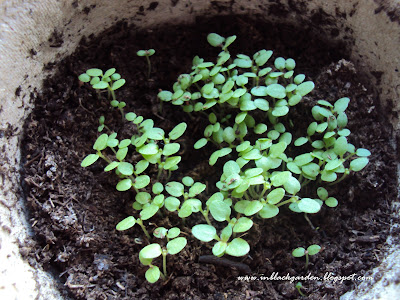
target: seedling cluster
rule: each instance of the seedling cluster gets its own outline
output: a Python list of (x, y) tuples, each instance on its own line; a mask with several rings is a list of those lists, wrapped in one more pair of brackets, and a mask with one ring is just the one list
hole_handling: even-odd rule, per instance
[[(112, 106), (120, 109), (125, 121), (133, 123), (136, 129), (131, 138), (119, 140), (117, 134), (106, 127), (104, 117), (100, 117), (98, 130), (100, 134), (93, 146), (95, 153), (89, 155), (81, 162), (84, 168), (101, 158), (106, 161), (105, 172), (114, 171), (120, 179), (115, 188), (119, 191), (134, 190), (136, 196), (132, 206), (135, 212), (117, 224), (117, 230), (126, 230), (138, 223), (150, 243), (139, 252), (140, 262), (149, 267), (145, 277), (150, 283), (167, 277), (166, 257), (180, 252), (187, 245), (187, 239), (179, 236), (180, 228), (156, 228), (153, 235), (161, 241), (155, 243), (149, 232), (149, 220), (167, 214), (176, 214), (183, 222), (193, 214), (200, 213), (204, 218), (205, 223), (194, 225), (190, 233), (199, 240), (207, 243), (213, 241), (212, 253), (219, 257), (225, 254), (239, 257), (249, 253), (250, 245), (245, 239), (246, 234), (259, 218), (266, 219), (276, 217), (284, 205), (296, 213), (313, 214), (319, 212), (323, 206), (336, 207), (339, 201), (328, 194), (329, 186), (340, 182), (352, 171), (359, 171), (367, 165), (370, 152), (366, 149), (358, 149), (347, 140), (351, 130), (346, 128), (348, 120), (345, 111), (351, 99), (342, 98), (332, 103), (321, 99), (311, 110), (313, 120), (302, 135), (298, 135), (296, 124), (290, 113), (314, 88), (314, 83), (306, 80), (306, 75), (293, 72), (297, 63), (292, 59), (276, 58), (272, 64), (268, 64), (273, 52), (269, 50), (260, 50), (251, 57), (243, 54), (231, 55), (227, 47), (236, 40), (236, 36), (225, 38), (212, 32), (207, 39), (212, 46), (222, 48), (214, 64), (196, 56), (190, 73), (180, 75), (170, 91), (163, 90), (158, 93), (159, 100), (179, 106), (192, 117), (196, 114), (205, 118), (209, 123), (204, 129), (204, 136), (193, 145), (194, 151), (210, 153), (209, 160), (210, 168), (218, 168), (220, 176), (215, 185), (217, 191), (211, 195), (205, 194), (207, 185), (183, 174), (173, 176), (179, 181), (170, 181), (171, 176), (181, 162), (179, 138), (186, 132), (187, 123), (180, 123), (167, 135), (162, 128), (154, 127), (154, 120), (142, 118), (133, 112), (123, 113), (125, 103), (117, 101), (114, 91), (126, 82), (112, 68), (104, 73), (98, 69), (91, 69), (78, 77), (82, 82), (89, 82), (96, 89), (106, 89)], [(148, 59), (150, 77), (151, 67), (149, 57), (154, 54), (154, 50), (141, 50), (137, 54)], [(147, 172), (149, 165), (155, 165), (158, 171), (151, 179)], [(159, 256), (163, 256), (163, 272), (153, 262)], [(139, 154), (140, 158), (131, 162), (132, 153)]]
[(301, 257), (305, 256), (306, 258), (305, 268), (307, 271), (309, 262), (309, 256), (311, 256), (315, 255), (321, 251), (321, 247), (319, 245), (315, 244), (314, 244), (312, 245), (311, 245), (306, 249), (302, 247), (299, 247), (295, 249), (292, 251), (292, 255), (295, 257)]

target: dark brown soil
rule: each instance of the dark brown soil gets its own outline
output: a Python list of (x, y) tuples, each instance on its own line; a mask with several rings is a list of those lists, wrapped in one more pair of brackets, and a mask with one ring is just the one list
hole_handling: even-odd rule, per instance
[[(383, 109), (369, 87), (359, 82), (362, 77), (352, 63), (347, 61), (349, 54), (344, 47), (316, 36), (311, 28), (298, 28), (283, 24), (267, 24), (241, 17), (221, 18), (197, 22), (196, 26), (161, 27), (139, 33), (122, 23), (90, 42), (85, 40), (73, 55), (56, 64), (57, 72), (45, 82), (43, 91), (35, 98), (35, 108), (26, 124), (26, 135), (23, 145), (24, 164), (23, 181), (33, 229), (37, 240), (21, 248), (21, 252), (30, 260), (38, 260), (44, 269), (54, 272), (54, 276), (59, 279), (61, 292), (76, 299), (295, 299), (302, 298), (294, 286), (299, 281), (303, 282), (303, 292), (311, 299), (336, 299), (355, 285), (358, 281), (297, 280), (293, 282), (281, 280), (261, 280), (261, 275), (270, 276), (276, 271), (281, 275), (304, 276), (308, 274), (321, 277), (329, 271), (335, 276), (364, 275), (383, 258), (383, 248), (390, 229), (391, 201), (395, 198), (396, 184), (394, 151), (388, 142), (391, 128), (384, 119)], [(316, 88), (299, 108), (303, 117), (309, 114), (310, 108), (319, 98), (333, 101), (347, 95), (352, 100), (348, 110), (349, 128), (353, 133), (350, 139), (356, 146), (368, 148), (372, 153), (370, 165), (330, 192), (340, 201), (336, 209), (325, 209), (309, 218), (318, 231), (313, 230), (302, 215), (283, 209), (277, 218), (257, 221), (248, 238), (251, 245), (250, 255), (241, 260), (228, 259), (247, 264), (256, 280), (238, 280), (238, 276), (245, 276), (246, 267), (232, 268), (227, 264), (198, 263), (200, 256), (211, 254), (210, 247), (187, 235), (189, 244), (181, 253), (167, 261), (171, 276), (166, 282), (147, 283), (144, 277), (145, 268), (139, 262), (138, 253), (146, 242), (138, 226), (122, 233), (115, 230), (115, 224), (133, 212), (129, 207), (134, 195), (130, 192), (121, 193), (115, 190), (116, 178), (112, 174), (101, 172), (105, 165), (99, 162), (86, 169), (80, 167), (80, 161), (91, 151), (96, 135), (99, 115), (105, 115), (108, 125), (118, 128), (120, 120), (119, 112), (109, 109), (108, 101), (104, 96), (98, 97), (91, 88), (78, 82), (77, 76), (90, 67), (108, 68), (115, 67), (128, 82), (118, 93), (119, 99), (127, 102), (127, 109), (154, 120), (157, 126), (169, 130), (182, 120), (189, 123), (187, 142), (178, 178), (188, 173), (213, 186), (213, 171), (199, 154), (190, 149), (202, 133), (201, 121), (193, 122), (177, 108), (164, 104), (162, 115), (158, 111), (157, 89), (170, 89), (178, 74), (188, 72), (194, 55), (212, 59), (219, 51), (205, 43), (208, 32), (217, 32), (223, 35), (236, 34), (239, 38), (231, 47), (231, 52), (251, 54), (260, 49), (273, 49), (275, 56), (292, 57), (297, 61), (296, 72), (305, 74), (316, 83)], [(315, 243), (322, 245), (324, 250), (311, 258), (308, 272), (304, 268), (304, 259), (291, 257), (291, 251), (296, 247), (309, 245)], [(135, 55), (136, 50), (154, 48), (158, 52), (152, 57), (153, 71), (150, 81), (145, 80), (146, 60)], [(174, 227), (180, 220), (171, 215), (168, 220), (155, 220), (159, 226), (168, 222)], [(188, 223), (182, 230), (188, 233), (193, 224)]]

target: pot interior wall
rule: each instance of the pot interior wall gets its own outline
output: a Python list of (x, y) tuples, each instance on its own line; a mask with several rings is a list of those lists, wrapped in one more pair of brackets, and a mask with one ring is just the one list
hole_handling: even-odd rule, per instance
[[(18, 246), (30, 239), (29, 216), (24, 207), (19, 181), (20, 155), (19, 147), (22, 136), (22, 125), (32, 108), (31, 93), (40, 92), (43, 79), (50, 75), (45, 66), (49, 64), (55, 64), (76, 49), (82, 37), (96, 36), (119, 21), (123, 20), (140, 28), (146, 28), (169, 22), (192, 23), (201, 15), (240, 14), (248, 14), (272, 21), (276, 20), (294, 23), (311, 28), (318, 34), (326, 35), (334, 41), (341, 42), (348, 51), (350, 58), (368, 75), (367, 79), (374, 82), (383, 106), (392, 105), (394, 113), (388, 117), (397, 131), (400, 127), (398, 121), (400, 86), (399, 70), (400, 56), (398, 49), (400, 32), (398, 1), (314, 1), (257, 1), (235, 2), (222, 0), (210, 2), (206, 1), (193, 1), (189, 4), (185, 1), (107, 1), (103, 0), (67, 1), (44, 0), (40, 1), (12, 1), (2, 0), (0, 4), (0, 54), (2, 61), (0, 68), (1, 95), (0, 106), (0, 146), (2, 150), (0, 158), (4, 163), (1, 169), (2, 188), (0, 192), (1, 247), (2, 257), (8, 257), (7, 263), (2, 264), (1, 279), (5, 288), (0, 290), (0, 294), (8, 295), (4, 299), (18, 298), (23, 299), (35, 298), (56, 299), (62, 297), (54, 287), (52, 277), (40, 270), (34, 262), (26, 263), (21, 257)], [(398, 269), (398, 265), (394, 264), (392, 270)]]

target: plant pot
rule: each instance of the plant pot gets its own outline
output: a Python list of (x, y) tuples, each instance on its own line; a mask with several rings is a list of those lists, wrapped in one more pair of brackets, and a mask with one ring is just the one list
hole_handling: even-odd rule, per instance
[[(398, 1), (335, 1), (279, 1), (275, 4), (268, 1), (250, 1), (243, 3), (222, 0), (210, 2), (204, 1), (195, 1), (188, 3), (184, 1), (120, 1), (116, 2), (99, 0), (75, 1), (14, 1), (2, 0), (0, 4), (0, 50), (2, 61), (0, 68), (1, 114), (0, 133), (1, 159), (4, 163), (1, 167), (2, 182), (0, 214), (1, 226), (1, 255), (8, 258), (1, 262), (1, 299), (62, 299), (61, 293), (56, 289), (53, 277), (39, 268), (34, 260), (29, 262), (22, 259), (19, 248), (32, 238), (32, 232), (20, 185), (20, 144), (23, 124), (33, 107), (31, 93), (41, 90), (44, 77), (51, 74), (43, 67), (50, 63), (55, 63), (75, 51), (82, 37), (99, 34), (119, 21), (124, 20), (141, 28), (147, 28), (166, 23), (192, 23), (196, 17), (206, 15), (247, 14), (258, 15), (262, 18), (309, 26), (320, 34), (329, 36), (351, 50), (351, 59), (368, 77), (376, 87), (382, 106), (393, 105), (392, 114), (387, 117), (395, 130), (392, 139), (382, 142), (396, 144), (400, 128), (398, 117), (400, 88), (399, 64), (400, 8)], [(400, 270), (400, 246), (389, 236), (387, 243), (387, 257), (375, 271), (376, 276), (373, 283), (367, 281), (359, 284), (356, 290), (343, 296), (343, 299), (371, 299), (380, 296), (394, 299), (400, 296), (400, 287), (395, 279)], [(397, 220), (392, 226), (397, 227)]]

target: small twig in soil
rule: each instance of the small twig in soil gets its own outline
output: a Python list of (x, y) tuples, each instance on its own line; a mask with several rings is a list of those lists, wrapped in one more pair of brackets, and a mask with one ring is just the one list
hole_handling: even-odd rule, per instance
[(33, 163), (33, 162), (39, 158), (42, 154), (41, 152), (38, 154), (30, 160), (29, 161), (25, 163), (24, 167), (26, 167)]
[(250, 268), (247, 264), (242, 263), (229, 260), (229, 259), (217, 257), (213, 255), (205, 255), (199, 257), (199, 263), (204, 264), (212, 264), (227, 267), (232, 267), (237, 269), (237, 270), (242, 272), (246, 274), (250, 274), (252, 272)]
[(352, 242), (361, 242), (369, 243), (378, 242), (380, 240), (380, 236), (378, 235), (375, 235), (371, 236), (357, 236), (353, 238), (349, 238), (349, 241)]

